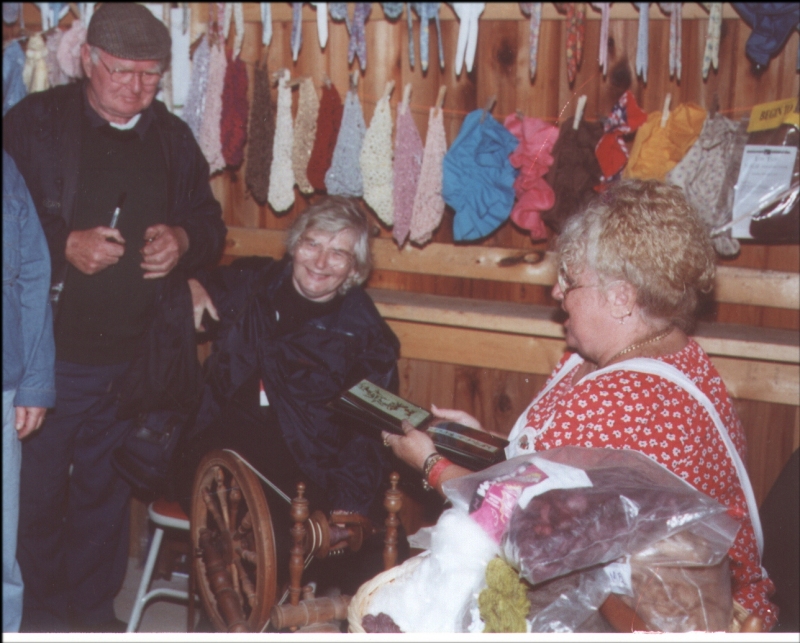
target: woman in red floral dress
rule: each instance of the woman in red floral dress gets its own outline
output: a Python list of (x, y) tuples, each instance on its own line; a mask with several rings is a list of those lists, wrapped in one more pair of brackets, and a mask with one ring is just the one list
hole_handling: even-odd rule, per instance
[[(639, 450), (728, 508), (728, 512), (742, 523), (730, 553), (733, 598), (770, 628), (776, 623), (776, 609), (769, 600), (775, 588), (760, 564), (758, 519), (751, 520), (747, 495), (754, 507), (749, 481), (741, 463), (747, 459), (744, 433), (721, 377), (702, 348), (688, 336), (700, 294), (712, 290), (716, 260), (707, 232), (679, 189), (653, 181), (626, 181), (616, 184), (568, 222), (559, 239), (559, 276), (552, 293), (568, 316), (564, 324), (568, 351), (542, 390), (518, 420), (509, 435), (508, 457), (561, 446), (602, 447)], [(423, 472), (429, 483), (441, 491), (443, 482), (470, 472), (439, 457), (427, 435), (406, 425), (406, 436), (384, 435), (385, 442), (403, 460)], [(462, 411), (433, 408), (435, 415), (480, 429), (478, 421)]]

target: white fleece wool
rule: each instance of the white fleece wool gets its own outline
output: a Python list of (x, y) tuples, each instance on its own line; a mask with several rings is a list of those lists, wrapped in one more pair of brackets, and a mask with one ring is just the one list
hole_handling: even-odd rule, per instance
[(428, 555), (407, 578), (399, 578), (393, 583), (385, 585), (374, 594), (367, 613), (376, 615), (382, 612), (390, 616), (403, 632), (462, 632), (469, 618), (465, 618), (476, 595), (485, 584), (485, 570), (488, 562), (498, 554), (498, 545), (462, 510), (450, 509), (443, 513), (432, 532), (432, 546)]

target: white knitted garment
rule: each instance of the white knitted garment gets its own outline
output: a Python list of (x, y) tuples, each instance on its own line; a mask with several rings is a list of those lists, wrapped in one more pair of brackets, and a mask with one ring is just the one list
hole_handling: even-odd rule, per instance
[(291, 89), (288, 85), (289, 75), (288, 71), (279, 79), (278, 92), (276, 126), (273, 148), (273, 161), (270, 170), (270, 179), (268, 197), (269, 205), (277, 212), (283, 212), (294, 204), (294, 187), (295, 179), (292, 165), (293, 125), (291, 111), (292, 102)]
[(314, 189), (307, 177), (307, 169), (316, 137), (317, 121), (320, 106), (320, 102), (311, 78), (304, 78), (300, 84), (298, 106), (293, 141), (292, 160), (294, 176), (300, 191), (305, 194), (312, 194)]
[(443, 162), (447, 149), (442, 110), (431, 108), (430, 113), (423, 159), (419, 181), (413, 207), (410, 232), (410, 240), (416, 244), (423, 245), (430, 241), (432, 234), (440, 224), (444, 212), (445, 204), (442, 194), (443, 170)]
[(325, 176), (325, 184), (328, 194), (352, 197), (361, 197), (363, 193), (363, 188), (360, 164), (360, 154), (366, 129), (362, 110), (358, 96), (355, 91), (348, 91), (345, 101), (341, 125), (333, 155), (332, 163)]
[(388, 95), (378, 100), (372, 120), (364, 138), (360, 156), (360, 163), (363, 185), (364, 200), (370, 206), (385, 225), (392, 226), (394, 219), (393, 188), (393, 178), (392, 121)]
[(208, 81), (206, 91), (205, 107), (200, 131), (199, 144), (208, 163), (212, 174), (223, 169), (225, 165), (222, 149), (220, 124), (222, 107), (222, 97), (227, 61), (224, 49), (221, 45), (216, 45), (211, 48), (209, 64)]

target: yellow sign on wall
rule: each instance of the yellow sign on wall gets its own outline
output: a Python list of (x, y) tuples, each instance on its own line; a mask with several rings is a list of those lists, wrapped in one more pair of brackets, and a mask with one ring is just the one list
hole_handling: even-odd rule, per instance
[(758, 105), (752, 109), (747, 131), (752, 132), (773, 129), (785, 122), (792, 122), (797, 118), (793, 116), (797, 108), (798, 98), (791, 98)]

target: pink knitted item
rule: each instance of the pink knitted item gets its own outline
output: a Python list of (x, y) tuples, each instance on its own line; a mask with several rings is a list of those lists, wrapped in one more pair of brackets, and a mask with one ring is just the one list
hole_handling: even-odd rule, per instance
[(409, 233), (416, 194), (422, 165), (423, 149), (422, 141), (410, 110), (400, 102), (397, 111), (395, 145), (393, 171), (394, 179), (394, 223), (393, 236), (398, 245), (402, 247)]
[(64, 75), (71, 79), (84, 77), (80, 53), (81, 47), (86, 41), (87, 30), (80, 20), (74, 20), (69, 30), (66, 31), (58, 44), (57, 51), (57, 60), (60, 68)]
[(415, 198), (411, 222), (410, 237), (411, 242), (419, 245), (423, 245), (430, 241), (433, 231), (439, 226), (444, 212), (445, 204), (442, 195), (443, 160), (447, 150), (445, 132), (443, 122), (443, 111), (431, 107), (419, 182)]
[(48, 87), (54, 87), (60, 85), (66, 84), (69, 80), (68, 76), (64, 73), (58, 59), (58, 53), (61, 41), (67, 32), (61, 29), (57, 28), (47, 36), (46, 43), (47, 52), (45, 60), (48, 78)]
[(221, 113), (221, 132), (222, 152), (226, 165), (237, 168), (244, 161), (244, 149), (247, 137), (247, 130), (249, 110), (248, 95), (248, 79), (246, 65), (239, 57), (228, 61), (225, 77)]
[(515, 114), (510, 114), (505, 120), (504, 125), (521, 143), (509, 157), (510, 164), (521, 171), (513, 184), (517, 200), (510, 216), (512, 221), (520, 227), (529, 230), (532, 240), (546, 239), (547, 235), (540, 213), (554, 207), (555, 195), (552, 189), (543, 178), (554, 161), (551, 152), (558, 137), (558, 128), (535, 118), (526, 117), (522, 120)]
[(225, 167), (225, 160), (222, 153), (221, 134), (221, 129), (220, 125), (222, 108), (222, 99), (227, 61), (224, 50), (220, 45), (216, 45), (211, 48), (205, 106), (201, 127), (199, 144), (208, 163), (212, 174), (221, 170)]

